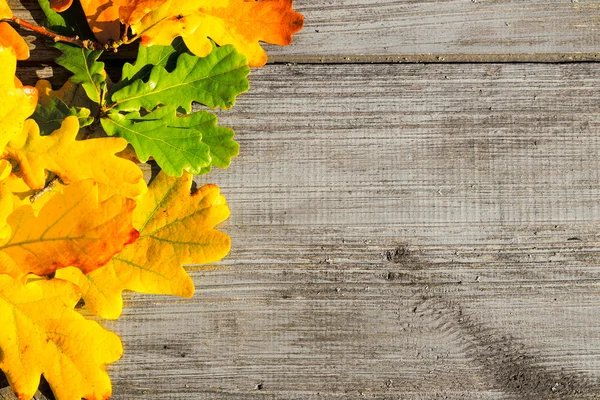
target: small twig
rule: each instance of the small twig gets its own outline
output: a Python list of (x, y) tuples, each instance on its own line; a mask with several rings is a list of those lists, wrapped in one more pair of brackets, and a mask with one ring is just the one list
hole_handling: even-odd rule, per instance
[(43, 27), (38, 25), (32, 24), (19, 18), (13, 16), (11, 19), (13, 22), (21, 26), (26, 29), (36, 32), (40, 34), (51, 38), (56, 42), (64, 42), (72, 44), (81, 47), (91, 49), (102, 49), (102, 46), (98, 43), (88, 40), (80, 40), (78, 36), (72, 37), (64, 36), (50, 31)]
[(56, 175), (45, 187), (34, 194), (30, 197), (30, 202), (33, 203), (37, 200), (48, 191), (52, 190), (53, 186), (57, 183), (59, 179)]

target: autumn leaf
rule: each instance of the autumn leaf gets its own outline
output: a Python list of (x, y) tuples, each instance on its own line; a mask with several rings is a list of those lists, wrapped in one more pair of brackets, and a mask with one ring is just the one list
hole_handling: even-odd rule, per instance
[(22, 46), (27, 46), (23, 39), (18, 36), (12, 27), (3, 21), (0, 25), (0, 66), (0, 97), (2, 100), (2, 107), (0, 107), (0, 125), (3, 129), (0, 133), (0, 152), (2, 152), (7, 143), (22, 132), (24, 120), (34, 112), (37, 102), (38, 96), (35, 88), (28, 86), (23, 86), (15, 77), (17, 59), (22, 58), (29, 54), (23, 54)]
[(0, 0), (0, 19), (11, 18), (13, 15), (11, 10), (6, 0)]
[[(151, 12), (145, 15), (138, 21), (131, 23), (132, 34), (142, 36), (142, 45), (168, 45), (177, 37), (192, 33), (198, 27), (201, 22), (198, 12), (201, 7), (208, 5), (211, 0), (190, 0), (172, 1), (172, 0), (165, 3)], [(229, 0), (212, 0), (213, 4), (225, 6)]]
[(0, 246), (3, 262), (0, 263), (0, 274), (5, 273), (18, 277), (31, 273), (38, 275), (48, 275), (60, 268), (75, 266), (86, 272), (90, 272), (106, 264), (112, 256), (122, 250), (124, 246), (136, 240), (139, 234), (131, 225), (132, 211), (136, 203), (132, 200), (116, 195), (102, 202), (98, 202), (98, 193), (97, 184), (91, 180), (83, 180), (65, 187), (62, 193), (55, 194), (42, 208), (36, 217), (32, 206), (21, 206), (11, 213), (7, 220), (11, 230), (11, 238)]
[(40, 136), (39, 128), (34, 120), (26, 120), (23, 132), (6, 146), (6, 155), (19, 162), (24, 179), (32, 189), (41, 189), (45, 186), (47, 170), (59, 175), (63, 182), (68, 183), (90, 178), (101, 184), (111, 185), (115, 188), (115, 192), (131, 198), (135, 198), (146, 190), (142, 172), (134, 163), (114, 155), (127, 147), (127, 142), (120, 138), (100, 138), (77, 141), (76, 137), (79, 131), (80, 123), (78, 117), (70, 116), (63, 120), (60, 128), (47, 136)]
[(8, 216), (18, 207), (29, 203), (29, 197), (34, 193), (25, 182), (22, 178), (13, 173), (11, 163), (7, 160), (0, 160), (0, 244), (10, 237), (11, 230), (7, 222)]
[(249, 72), (245, 57), (236, 52), (232, 46), (224, 46), (213, 50), (208, 56), (201, 58), (185, 53), (179, 55), (175, 69), (170, 72), (160, 65), (154, 66), (151, 70), (147, 81), (139, 78), (112, 94), (111, 101), (107, 108), (123, 112), (138, 111), (142, 108), (147, 110), (151, 110), (160, 105), (170, 105), (176, 108), (180, 107), (189, 113), (192, 107), (192, 102), (198, 102), (212, 108), (219, 108), (227, 109), (234, 105), (236, 96), (248, 89), (247, 76)]
[(101, 43), (106, 43), (110, 40), (115, 41), (119, 40), (120, 36), (119, 8), (112, 5), (113, 1), (101, 0), (80, 0), (80, 3), (87, 18), (88, 24), (97, 40)]
[(160, 172), (150, 185), (147, 193), (138, 201), (138, 205), (134, 212), (134, 226), (140, 231), (140, 238), (117, 255), (104, 267), (85, 276), (79, 270), (69, 268), (57, 271), (57, 276), (74, 282), (81, 288), (87, 308), (93, 313), (104, 318), (113, 319), (120, 315), (122, 308), (121, 291), (130, 290), (144, 293), (169, 294), (187, 297), (192, 297), (194, 290), (193, 283), (182, 267), (186, 263), (204, 264), (214, 262), (224, 257), (230, 251), (230, 238), (225, 234), (214, 229), (216, 225), (225, 220), (230, 214), (224, 198), (216, 185), (205, 185), (190, 196), (192, 176), (186, 173), (180, 178), (174, 178)]
[(131, 25), (137, 23), (146, 15), (170, 0), (120, 0), (116, 2), (119, 6), (119, 18), (122, 24)]
[(289, 45), (292, 41), (292, 35), (302, 29), (304, 19), (302, 15), (292, 10), (292, 0), (263, 0), (259, 1), (239, 0), (230, 0), (226, 6), (210, 3), (202, 6), (199, 11), (200, 23), (197, 29), (192, 33), (183, 36), (186, 44), (190, 51), (200, 57), (207, 55), (211, 50), (211, 39), (222, 46), (229, 44), (234, 45), (236, 49), (248, 59), (248, 64), (252, 67), (260, 67), (266, 64), (267, 56), (258, 41), (280, 45)]
[[(120, 38), (120, 22), (129, 25), (138, 21), (145, 15), (169, 0), (80, 0), (80, 4), (85, 14), (89, 26), (100, 43), (107, 43), (109, 40), (116, 41)], [(73, 2), (72, 0), (50, 0), (50, 6), (54, 11), (63, 12), (70, 8)]]
[(63, 12), (67, 10), (72, 4), (73, 0), (50, 0), (49, 2), (52, 9), (57, 12)]
[(104, 366), (121, 358), (123, 348), (117, 335), (104, 329), (96, 322), (87, 320), (73, 309), (80, 298), (80, 291), (72, 283), (57, 279), (47, 280), (36, 280), (25, 284), (6, 275), (0, 275), (0, 355), (0, 368), (5, 374), (11, 388), (20, 399), (31, 399), (37, 390), (42, 373), (50, 386), (57, 400), (108, 399), (112, 392), (110, 380)]
[(74, 74), (70, 79), (71, 83), (81, 84), (89, 98), (96, 104), (102, 104), (102, 93), (106, 85), (106, 74), (104, 70), (104, 63), (97, 61), (102, 52), (98, 50), (91, 50), (74, 46), (66, 43), (57, 43), (53, 46), (60, 50), (63, 54), (55, 60), (57, 63), (70, 71)]

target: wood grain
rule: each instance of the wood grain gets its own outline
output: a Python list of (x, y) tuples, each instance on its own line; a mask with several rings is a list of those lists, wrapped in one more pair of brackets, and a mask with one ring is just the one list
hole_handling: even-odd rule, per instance
[(192, 301), (129, 295), (125, 318), (109, 326), (121, 333), (127, 349), (124, 359), (114, 367), (115, 399), (166, 397), (170, 399), (265, 399), (360, 398), (582, 399), (600, 397), (600, 302), (598, 253), (600, 120), (598, 112), (600, 73), (594, 65), (385, 65), (273, 66), (252, 72), (252, 88), (231, 111), (221, 113), (221, 123), (235, 127), (243, 152), (230, 169), (198, 179), (199, 183), (215, 181), (227, 197), (233, 214), (223, 228), (233, 237), (233, 251), (216, 272), (190, 268), (199, 291)]
[(198, 289), (193, 300), (127, 294), (125, 314), (119, 321), (104, 323), (123, 337), (126, 356), (109, 369), (114, 383), (114, 399), (537, 399), (583, 399), (600, 397), (600, 265), (599, 261), (600, 135), (600, 71), (594, 64), (271, 65), (251, 73), (252, 88), (231, 111), (220, 112), (221, 124), (235, 128), (243, 150), (230, 169), (196, 179), (198, 183), (219, 183), (233, 212), (222, 228), (233, 237), (232, 253), (214, 270), (189, 267)]
[[(554, 62), (599, 60), (598, 44), (600, 40), (600, 0), (575, 1), (553, 0), (542, 1), (524, 0), (518, 2), (507, 0), (452, 0), (436, 1), (408, 0), (404, 1), (382, 0), (341, 0), (333, 2), (322, 0), (297, 0), (294, 7), (305, 15), (306, 23), (304, 30), (297, 35), (293, 46), (285, 47), (267, 46), (271, 62), (511, 62)], [(41, 21), (43, 16), (35, 0), (8, 0), (15, 14), (24, 19)], [(31, 56), (33, 61), (47, 61), (56, 58), (57, 53), (44, 49), (43, 40), (37, 39), (31, 43), (39, 50)], [(124, 57), (130, 57), (133, 53), (125, 52)]]

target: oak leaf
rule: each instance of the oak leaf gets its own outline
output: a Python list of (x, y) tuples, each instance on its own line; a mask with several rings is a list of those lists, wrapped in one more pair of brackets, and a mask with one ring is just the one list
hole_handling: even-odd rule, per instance
[(289, 45), (292, 41), (292, 35), (302, 28), (304, 20), (302, 15), (292, 10), (292, 0), (232, 0), (208, 1), (197, 1), (169, 2), (144, 16), (141, 20), (131, 26), (132, 32), (142, 36), (142, 44), (149, 46), (154, 45), (168, 45), (176, 36), (181, 36), (190, 50), (199, 57), (204, 57), (212, 51), (211, 39), (221, 46), (231, 44), (247, 58), (250, 66), (257, 67), (264, 65), (267, 60), (267, 55), (260, 45), (259, 41), (280, 45)]
[(6, 148), (6, 155), (19, 163), (24, 179), (32, 189), (41, 189), (45, 186), (46, 178), (46, 171), (50, 171), (58, 175), (64, 183), (68, 183), (90, 178), (101, 184), (111, 185), (115, 188), (115, 192), (131, 198), (135, 198), (146, 190), (142, 171), (133, 163), (114, 155), (126, 148), (127, 142), (120, 138), (100, 138), (77, 141), (76, 138), (81, 124), (76, 116), (69, 116), (63, 120), (60, 128), (47, 136), (40, 136), (39, 128), (34, 120), (27, 120), (22, 134), (15, 138)]
[(30, 203), (29, 199), (34, 193), (21, 177), (12, 172), (12, 164), (7, 160), (0, 160), (0, 244), (10, 237), (11, 230), (7, 222), (8, 217), (16, 208)]
[(11, 26), (4, 22), (0, 22), (0, 66), (0, 99), (2, 99), (2, 107), (0, 107), (0, 125), (2, 128), (0, 131), (0, 153), (3, 151), (6, 144), (16, 136), (22, 132), (24, 120), (30, 116), (34, 111), (37, 103), (38, 96), (35, 88), (28, 86), (23, 86), (19, 80), (15, 77), (17, 59), (22, 58), (29, 54), (23, 54), (22, 46), (28, 47), (23, 39), (17, 34)]
[(106, 74), (104, 70), (104, 63), (98, 61), (99, 56), (103, 53), (99, 50), (92, 50), (78, 47), (64, 43), (56, 43), (53, 45), (63, 53), (56, 61), (60, 65), (72, 72), (74, 75), (69, 78), (71, 82), (77, 84), (81, 84), (87, 95), (95, 104), (102, 104), (102, 93), (106, 86)]
[(47, 280), (36, 280), (25, 284), (7, 275), (0, 275), (0, 355), (0, 367), (4, 372), (12, 390), (16, 393), (19, 399), (29, 400), (33, 397), (38, 387), (42, 373), (49, 384), (57, 400), (108, 399), (111, 395), (111, 383), (104, 366), (121, 358), (123, 348), (117, 335), (104, 329), (96, 322), (87, 320), (73, 309), (80, 298), (80, 291), (72, 283), (57, 279)]
[(47, 102), (47, 105), (38, 104), (35, 111), (31, 117), (37, 124), (40, 130), (42, 136), (48, 135), (57, 130), (60, 129), (61, 125), (65, 118), (72, 116), (76, 117), (78, 119), (80, 128), (91, 125), (94, 121), (94, 120), (89, 109), (82, 107), (69, 107), (61, 100), (57, 98), (52, 98)]
[(183, 0), (181, 1), (169, 1), (144, 16), (138, 21), (131, 24), (132, 33), (142, 37), (142, 44), (150, 46), (153, 45), (169, 45), (176, 37), (190, 34), (195, 31), (201, 22), (200, 16), (198, 12), (201, 7), (208, 5), (212, 2), (215, 5), (226, 6), (230, 0)]
[(140, 231), (140, 238), (117, 255), (104, 267), (84, 276), (80, 270), (69, 268), (57, 271), (57, 276), (74, 282), (81, 288), (87, 308), (93, 313), (104, 318), (115, 319), (120, 315), (122, 308), (121, 292), (126, 289), (144, 293), (169, 294), (187, 297), (192, 297), (194, 290), (193, 282), (182, 267), (185, 263), (204, 264), (214, 262), (224, 257), (230, 250), (230, 236), (213, 229), (230, 215), (225, 199), (216, 185), (205, 185), (190, 195), (192, 176), (186, 173), (180, 178), (170, 177), (160, 172), (151, 183), (148, 192), (139, 199), (137, 207), (134, 212), (134, 226)]
[(11, 237), (0, 246), (1, 259), (0, 272), (20, 277), (30, 273), (38, 275), (48, 275), (60, 268), (75, 266), (86, 272), (90, 272), (106, 264), (112, 256), (137, 239), (138, 233), (132, 226), (132, 212), (136, 202), (117, 194), (102, 202), (98, 202), (98, 191), (97, 184), (91, 180), (83, 180), (65, 187), (62, 193), (55, 194), (42, 208), (36, 216), (32, 206), (21, 206), (10, 214), (7, 221), (11, 229)]
[(125, 115), (118, 113), (111, 113), (108, 118), (101, 119), (102, 126), (109, 136), (117, 135), (127, 140), (133, 146), (140, 161), (145, 163), (151, 156), (166, 174), (173, 176), (181, 176), (184, 170), (191, 173), (199, 173), (203, 167), (210, 165), (211, 159), (209, 147), (201, 141), (202, 135), (200, 131), (174, 125), (178, 119), (175, 108), (171, 106), (165, 106), (158, 109), (142, 117), (137, 111)]
[(110, 40), (117, 41), (120, 37), (119, 7), (113, 5), (113, 1), (107, 0), (80, 0), (80, 3), (87, 18), (88, 23), (95, 37), (102, 43), (106, 43)]
[(72, 4), (73, 0), (50, 0), (49, 2), (52, 9), (57, 12), (63, 12), (67, 10)]
[(128, 25), (134, 24), (138, 22), (147, 14), (153, 11), (170, 0), (120, 0), (116, 2), (119, 6), (119, 18), (121, 23)]
[(252, 67), (261, 67), (267, 63), (267, 54), (260, 45), (258, 41), (279, 45), (289, 45), (292, 41), (292, 35), (302, 29), (304, 20), (303, 15), (292, 10), (292, 0), (264, 0), (258, 1), (250, 0), (230, 0), (225, 7), (212, 3), (204, 5), (199, 9), (200, 23), (198, 27), (193, 33), (183, 36), (186, 44), (190, 51), (201, 58), (211, 51), (211, 39), (222, 46), (229, 44), (234, 45), (239, 52), (248, 58), (248, 64)]
[(30, 54), (29, 47), (23, 38), (6, 22), (2, 22), (0, 25), (0, 48), (7, 48), (12, 50), (16, 56), (16, 60), (24, 60), (28, 58)]
[(175, 39), (169, 46), (149, 46), (139, 45), (138, 52), (134, 64), (127, 63), (123, 64), (121, 80), (112, 87), (110, 97), (116, 91), (130, 84), (134, 81), (140, 79), (146, 82), (152, 71), (155, 66), (160, 66), (165, 68), (167, 72), (171, 72), (176, 68), (179, 55), (188, 51), (182, 39)]
[(189, 113), (192, 107), (192, 102), (198, 102), (212, 108), (219, 108), (227, 109), (234, 105), (236, 96), (248, 89), (248, 83), (247, 76), (249, 72), (245, 57), (236, 52), (233, 46), (225, 46), (214, 49), (208, 56), (201, 58), (185, 53), (180, 54), (177, 59), (176, 67), (170, 72), (161, 65), (157, 65), (152, 68), (147, 79), (137, 79), (113, 93), (108, 108), (123, 112), (138, 111), (142, 108), (150, 111), (160, 105), (168, 105), (183, 109)]

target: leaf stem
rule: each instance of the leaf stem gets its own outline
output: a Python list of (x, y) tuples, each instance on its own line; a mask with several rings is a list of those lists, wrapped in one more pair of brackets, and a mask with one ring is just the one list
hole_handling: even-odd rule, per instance
[(101, 44), (88, 40), (80, 40), (78, 36), (72, 37), (64, 36), (53, 32), (48, 30), (42, 26), (36, 25), (23, 20), (14, 16), (9, 19), (24, 28), (35, 32), (40, 34), (51, 38), (56, 42), (64, 42), (72, 44), (80, 47), (99, 50), (103, 48)]
[(47, 192), (51, 190), (52, 190), (53, 186), (58, 182), (58, 176), (53, 177), (44, 188), (38, 191), (30, 197), (30, 202), (33, 203), (36, 201)]

